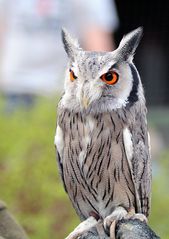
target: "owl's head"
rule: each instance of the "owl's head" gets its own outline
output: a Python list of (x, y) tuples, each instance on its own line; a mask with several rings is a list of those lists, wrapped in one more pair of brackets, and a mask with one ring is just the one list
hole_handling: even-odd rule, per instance
[(69, 64), (66, 72), (65, 87), (65, 93), (62, 99), (61, 104), (66, 108), (77, 111), (85, 111), (97, 113), (110, 111), (125, 107), (132, 106), (135, 102), (144, 100), (142, 87), (139, 75), (136, 68), (133, 63), (133, 57), (142, 35), (142, 28), (137, 28), (137, 29), (123, 37), (117, 49), (111, 52), (99, 52), (85, 51), (81, 48), (80, 48), (77, 40), (72, 38), (66, 30), (62, 30), (62, 38), (65, 50), (69, 59)]

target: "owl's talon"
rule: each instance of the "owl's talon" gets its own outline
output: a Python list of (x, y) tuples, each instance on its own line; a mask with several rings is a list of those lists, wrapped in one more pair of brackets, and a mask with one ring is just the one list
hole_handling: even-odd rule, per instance
[[(114, 225), (114, 229), (115, 229), (115, 225), (116, 221), (120, 220), (126, 216), (127, 215), (127, 211), (122, 207), (118, 206), (120, 207), (118, 207), (108, 216), (104, 219), (103, 223), (105, 230), (105, 231), (109, 236), (110, 232), (110, 228), (112, 224)], [(112, 227), (113, 229), (113, 226)]]
[(110, 232), (110, 237), (111, 239), (115, 239), (115, 233), (116, 221), (113, 221), (111, 225), (109, 230)]
[(134, 214), (131, 218), (132, 219), (137, 219), (143, 222), (144, 222), (148, 223), (148, 219), (147, 218), (144, 214), (138, 213)]
[(104, 228), (105, 232), (109, 237), (110, 235), (110, 230), (111, 224), (115, 222), (116, 221), (107, 221), (102, 224), (104, 224)]

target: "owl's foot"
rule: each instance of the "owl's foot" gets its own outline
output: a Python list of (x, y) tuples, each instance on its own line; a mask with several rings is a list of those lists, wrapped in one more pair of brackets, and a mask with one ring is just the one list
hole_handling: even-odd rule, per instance
[(147, 223), (148, 221), (145, 215), (140, 213), (135, 213), (135, 210), (133, 208), (128, 211), (128, 212), (122, 207), (117, 207), (111, 214), (104, 219), (104, 225), (105, 231), (109, 234), (112, 239), (115, 239), (115, 230), (116, 222), (124, 218), (125, 219), (137, 219), (141, 221), (145, 221)]
[(83, 234), (89, 230), (94, 227), (98, 224), (98, 221), (92, 216), (90, 217), (86, 220), (80, 223), (65, 239), (76, 239)]
[(106, 230), (107, 234), (110, 234), (111, 238), (115, 238), (115, 229), (116, 221), (121, 220), (121, 219), (126, 217), (128, 213), (123, 207), (120, 206), (116, 208), (110, 215), (105, 218), (103, 224), (104, 224), (105, 232)]
[(148, 219), (147, 218), (144, 214), (138, 213), (135, 214), (128, 218), (135, 219), (137, 219), (143, 222), (144, 222), (148, 223)]
[(134, 219), (132, 220), (136, 219), (141, 220), (139, 221), (146, 222), (147, 224), (148, 220), (147, 218), (144, 214), (140, 213), (135, 213), (135, 212), (134, 208), (131, 208), (128, 212), (126, 216), (125, 215), (124, 219)]

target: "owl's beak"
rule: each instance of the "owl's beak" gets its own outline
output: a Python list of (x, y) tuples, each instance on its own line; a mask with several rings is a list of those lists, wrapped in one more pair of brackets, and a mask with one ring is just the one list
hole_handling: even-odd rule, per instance
[(90, 103), (89, 99), (85, 96), (83, 96), (82, 99), (82, 106), (86, 109), (87, 109)]

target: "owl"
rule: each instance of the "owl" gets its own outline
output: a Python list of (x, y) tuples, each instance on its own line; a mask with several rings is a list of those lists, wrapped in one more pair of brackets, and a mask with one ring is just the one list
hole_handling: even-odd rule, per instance
[(142, 85), (139, 74), (133, 62), (133, 57), (142, 36), (142, 28), (138, 28), (123, 37), (117, 49), (111, 52), (100, 52), (84, 51), (79, 45), (77, 40), (73, 38), (66, 30), (62, 30), (62, 38), (65, 50), (69, 60), (65, 78), (65, 91), (58, 105), (58, 116), (55, 140), (59, 168), (64, 187), (82, 223), (68, 238), (77, 238), (86, 226), (88, 230), (91, 226), (97, 226), (98, 221), (102, 220), (105, 227), (115, 220), (127, 217), (133, 212), (137, 215), (141, 215), (147, 218), (149, 214), (150, 204), (151, 178), (151, 167), (149, 137), (147, 127), (145, 99)]

